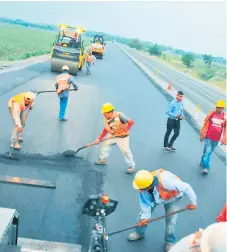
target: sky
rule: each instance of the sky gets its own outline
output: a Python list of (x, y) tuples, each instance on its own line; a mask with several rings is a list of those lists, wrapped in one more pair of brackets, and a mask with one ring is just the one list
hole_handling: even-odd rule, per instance
[(153, 42), (181, 49), (198, 53), (206, 53), (218, 56), (226, 57), (226, 3), (217, 1), (209, 2), (190, 2), (185, 1), (179, 2), (166, 2), (162, 1), (154, 2), (109, 2), (81, 2), (46, 2), (11, 2), (0, 2), (0, 16), (16, 19), (17, 18), (32, 22), (52, 24), (66, 23), (73, 25), (81, 25), (89, 30), (100, 31), (116, 35)]

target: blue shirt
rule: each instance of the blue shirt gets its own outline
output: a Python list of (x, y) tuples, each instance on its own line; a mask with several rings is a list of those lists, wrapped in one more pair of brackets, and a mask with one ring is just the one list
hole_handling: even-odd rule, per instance
[(169, 118), (173, 119), (177, 119), (176, 116), (178, 115), (183, 116), (184, 104), (182, 101), (178, 101), (176, 98), (174, 99), (170, 102), (168, 106), (168, 110), (167, 114)]
[[(72, 84), (74, 88), (74, 89), (78, 89), (78, 85), (77, 85), (74, 77), (72, 75), (68, 80), (68, 84)], [(59, 94), (59, 98), (69, 97), (69, 91), (68, 89), (64, 91)], [(56, 89), (58, 88), (58, 84), (56, 82), (55, 87), (56, 85)], [(63, 72), (61, 73), (63, 74), (68, 73), (65, 71)]]
[(141, 219), (149, 219), (151, 215), (151, 208), (153, 208), (160, 204), (167, 204), (185, 195), (188, 197), (190, 204), (195, 205), (197, 204), (197, 197), (194, 191), (190, 185), (182, 181), (175, 176), (175, 175), (168, 171), (165, 171), (161, 173), (161, 178), (163, 186), (168, 190), (176, 190), (180, 193), (170, 200), (165, 200), (161, 198), (158, 191), (157, 186), (155, 186), (153, 192), (152, 191), (153, 197), (151, 195), (148, 191), (143, 191), (139, 193), (140, 204), (141, 212)]

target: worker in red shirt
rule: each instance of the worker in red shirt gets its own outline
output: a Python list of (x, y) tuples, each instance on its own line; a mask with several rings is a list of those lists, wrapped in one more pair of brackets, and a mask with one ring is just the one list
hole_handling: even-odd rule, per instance
[(226, 209), (226, 204), (225, 204), (220, 213), (217, 217), (216, 220), (218, 222), (227, 222)]
[(226, 115), (224, 111), (225, 106), (225, 102), (223, 100), (219, 100), (216, 104), (216, 110), (214, 111), (210, 111), (207, 116), (204, 122), (204, 124), (200, 132), (200, 141), (206, 140), (205, 141), (205, 143), (203, 153), (201, 160), (200, 166), (203, 168), (202, 171), (203, 174), (208, 174), (210, 167), (210, 159), (211, 155), (217, 146), (218, 146), (219, 140), (222, 145), (226, 145)]

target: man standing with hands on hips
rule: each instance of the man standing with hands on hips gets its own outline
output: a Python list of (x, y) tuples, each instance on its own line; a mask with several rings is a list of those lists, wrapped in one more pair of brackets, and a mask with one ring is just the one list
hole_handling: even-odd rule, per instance
[[(168, 115), (167, 124), (167, 130), (164, 139), (164, 149), (166, 152), (175, 151), (177, 150), (173, 147), (174, 140), (175, 141), (176, 140), (180, 133), (180, 121), (185, 118), (183, 113), (184, 107), (183, 101), (184, 95), (185, 94), (181, 91), (178, 91), (176, 98), (172, 100), (169, 104), (167, 115)], [(170, 141), (169, 142), (169, 137), (172, 131), (173, 129), (174, 131), (174, 133)]]

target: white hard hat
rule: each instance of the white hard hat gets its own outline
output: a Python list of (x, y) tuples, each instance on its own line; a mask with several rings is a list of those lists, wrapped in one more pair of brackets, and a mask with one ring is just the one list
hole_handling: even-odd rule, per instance
[(69, 71), (69, 67), (66, 65), (62, 67), (62, 71), (66, 70)]
[(30, 92), (26, 92), (24, 97), (26, 98), (24, 99), (33, 100), (34, 100), (36, 96), (34, 93)]
[(201, 241), (201, 252), (226, 252), (227, 246), (226, 242), (227, 232), (227, 222), (221, 222), (210, 225), (206, 228), (202, 234)]

